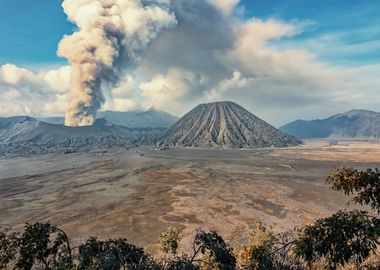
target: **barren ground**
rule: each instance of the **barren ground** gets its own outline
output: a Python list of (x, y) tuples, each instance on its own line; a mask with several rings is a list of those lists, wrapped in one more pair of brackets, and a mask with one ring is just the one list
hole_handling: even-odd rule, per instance
[(174, 150), (156, 151), (144, 149), (97, 154), (44, 155), (26, 158), (0, 159), (0, 225), (19, 229), (27, 222), (50, 221), (66, 230), (74, 241), (83, 241), (90, 236), (102, 238), (126, 237), (133, 243), (155, 249), (160, 232), (170, 226), (176, 226), (182, 230), (184, 242), (193, 235), (195, 228), (214, 229), (229, 240), (240, 241), (259, 220), (271, 226), (278, 232), (285, 231), (327, 215), (346, 206), (347, 197), (331, 190), (323, 182), (330, 171), (339, 166), (352, 166), (356, 168), (380, 167), (380, 142), (341, 141), (337, 142), (319, 141), (309, 141), (303, 146), (285, 149), (245, 150)]

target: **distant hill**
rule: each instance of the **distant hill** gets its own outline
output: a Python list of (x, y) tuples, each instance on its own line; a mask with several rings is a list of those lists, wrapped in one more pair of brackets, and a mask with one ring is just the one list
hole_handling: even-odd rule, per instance
[(35, 117), (36, 120), (52, 124), (64, 125), (65, 118), (61, 116), (56, 116), (58, 117)]
[(294, 146), (302, 142), (278, 130), (237, 104), (232, 102), (215, 102), (217, 103), (201, 104), (196, 107), (184, 116), (159, 139), (156, 143), (156, 148), (185, 147), (214, 148), (244, 148), (279, 147)]
[(168, 113), (152, 108), (146, 111), (131, 111), (125, 112), (107, 111), (99, 113), (99, 118), (103, 118), (110, 122), (115, 124), (132, 128), (167, 128), (174, 124), (179, 118)]
[[(124, 112), (114, 111), (107, 111), (99, 113), (98, 118), (104, 118), (110, 123), (131, 128), (167, 128), (174, 124), (179, 118), (168, 113), (151, 108), (150, 110), (144, 111), (137, 110)], [(48, 117), (44, 118), (40, 117), (35, 119), (45, 122), (53, 124), (64, 124), (64, 117)]]
[(337, 114), (325, 119), (311, 120), (312, 121), (299, 120), (292, 122), (281, 127), (280, 130), (301, 139), (328, 138), (350, 138), (373, 139), (380, 139), (380, 113), (367, 110), (353, 110), (343, 113)]
[(112, 124), (103, 119), (97, 119), (93, 126), (71, 127), (43, 122), (27, 116), (17, 116), (19, 117), (0, 118), (0, 155), (4, 155), (23, 156), (33, 154), (68, 152), (94, 151), (101, 149), (107, 150), (113, 148), (128, 148), (153, 143), (154, 138), (162, 134), (166, 130), (161, 128), (129, 128)]

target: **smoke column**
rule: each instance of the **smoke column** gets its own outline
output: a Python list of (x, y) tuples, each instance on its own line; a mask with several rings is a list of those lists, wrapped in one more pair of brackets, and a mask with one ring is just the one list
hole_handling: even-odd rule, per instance
[(58, 55), (67, 58), (71, 65), (72, 71), (71, 89), (68, 96), (69, 104), (66, 111), (65, 124), (69, 126), (92, 125), (98, 111), (105, 101), (102, 91), (102, 87), (117, 84), (121, 72), (135, 63), (139, 54), (157, 35), (161, 31), (175, 26), (177, 22), (174, 15), (170, 10), (170, 0), (64, 0), (62, 6), (70, 21), (77, 25), (78, 30), (69, 36), (64, 36), (59, 45)]

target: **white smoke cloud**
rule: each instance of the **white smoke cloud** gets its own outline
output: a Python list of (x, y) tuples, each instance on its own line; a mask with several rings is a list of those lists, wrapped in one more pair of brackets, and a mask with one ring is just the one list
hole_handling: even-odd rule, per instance
[(102, 86), (113, 85), (118, 82), (122, 70), (132, 66), (138, 58), (141, 50), (145, 49), (161, 30), (173, 27), (177, 23), (174, 14), (170, 11), (169, 1), (150, 1), (146, 3), (139, 0), (65, 0), (62, 5), (69, 19), (77, 25), (79, 30), (71, 35), (63, 38), (59, 45), (58, 54), (67, 58), (71, 65), (72, 70), (71, 87), (69, 95), (69, 106), (66, 113), (65, 125), (78, 126), (92, 124), (97, 112), (105, 102)]

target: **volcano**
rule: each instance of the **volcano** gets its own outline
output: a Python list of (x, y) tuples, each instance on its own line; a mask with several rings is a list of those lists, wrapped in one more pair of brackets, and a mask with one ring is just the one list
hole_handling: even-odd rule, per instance
[(156, 137), (162, 134), (166, 130), (161, 128), (129, 128), (113, 124), (108, 122), (104, 119), (97, 119), (94, 124), (90, 126), (72, 127), (56, 124), (47, 123), (28, 116), (15, 116), (17, 117), (0, 118), (0, 156), (24, 156), (49, 153), (67, 153), (110, 150), (114, 148), (121, 149), (127, 149), (143, 145), (151, 145)]
[(200, 104), (185, 115), (166, 132), (155, 144), (157, 148), (161, 149), (177, 147), (210, 148), (253, 148), (276, 147), (285, 147), (299, 145), (301, 141), (292, 136), (282, 132), (259, 118), (234, 102), (215, 102), (217, 103)]

